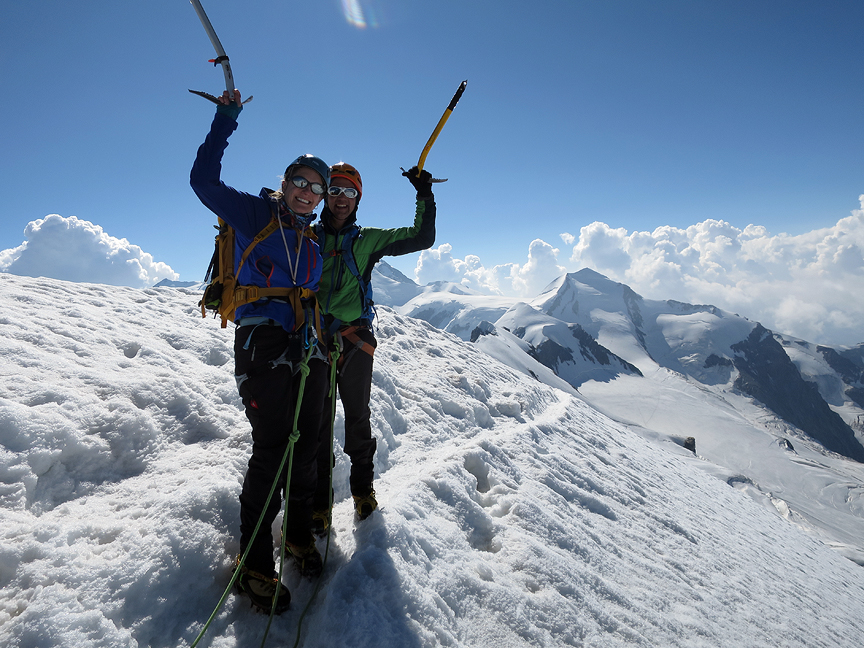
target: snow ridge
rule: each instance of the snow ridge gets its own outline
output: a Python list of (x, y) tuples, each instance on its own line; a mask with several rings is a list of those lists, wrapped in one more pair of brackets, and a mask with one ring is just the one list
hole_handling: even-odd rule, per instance
[[(334, 530), (322, 589), (304, 621), (302, 643), (307, 647), (548, 646), (859, 646), (864, 638), (864, 570), (700, 467), (701, 461), (677, 446), (660, 447), (597, 411), (571, 391), (551, 387), (492, 359), (472, 344), (381, 306), (373, 399), (379, 511), (365, 522), (355, 522), (348, 497), (346, 456), (337, 451)], [(15, 646), (187, 646), (199, 631), (226, 585), (237, 544), (238, 495), (249, 448), (249, 433), (232, 378), (231, 334), (199, 316), (195, 291), (167, 288), (138, 290), (0, 275), (4, 312), (0, 319), (0, 530), (0, 637)], [(244, 647), (259, 640), (267, 619), (252, 613), (242, 598), (230, 596), (203, 645)], [(300, 612), (313, 587), (288, 573), (293, 608), (274, 621), (269, 645), (293, 644)], [(345, 436), (341, 411), (337, 418), (337, 442)]]

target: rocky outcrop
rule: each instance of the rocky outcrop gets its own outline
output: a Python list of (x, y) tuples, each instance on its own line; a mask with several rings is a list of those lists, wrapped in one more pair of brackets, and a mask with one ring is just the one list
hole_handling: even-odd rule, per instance
[(819, 393), (815, 385), (804, 380), (796, 366), (770, 332), (758, 324), (747, 339), (731, 346), (736, 355), (732, 360), (739, 374), (734, 384), (735, 388), (759, 401), (789, 423), (794, 425), (821, 443), (825, 448), (860, 462), (864, 462), (864, 447), (859, 443), (850, 427), (828, 405)]

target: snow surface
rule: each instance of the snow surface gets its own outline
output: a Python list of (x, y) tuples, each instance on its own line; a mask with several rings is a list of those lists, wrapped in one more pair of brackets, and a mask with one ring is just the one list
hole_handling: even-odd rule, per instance
[[(486, 302), (471, 295), (427, 292), (398, 308), (402, 314), (446, 324), (446, 329), (463, 337), (464, 326), (454, 330), (450, 325), (457, 320), (478, 329), (469, 337), (479, 349), (509, 366), (548, 385), (576, 394), (600, 411), (656, 443), (682, 445), (688, 437), (694, 437), (703, 469), (752, 496), (757, 502), (818, 537), (864, 567), (864, 465), (827, 451), (822, 445), (735, 387), (738, 374), (731, 363), (707, 363), (709, 356), (728, 358), (735, 353), (731, 347), (749, 336), (757, 323), (710, 306), (642, 299), (629, 288), (587, 269), (558, 278), (530, 303), (516, 303), (494, 322), (484, 321)], [(816, 344), (774, 333), (805, 379), (815, 384), (832, 409), (864, 440), (864, 411), (848, 397), (842, 377), (830, 366)], [(612, 353), (640, 368), (632, 372), (614, 359), (598, 358), (569, 332), (576, 324), (604, 343)], [(543, 360), (555, 369), (540, 364), (537, 353), (547, 341), (557, 345)]]
[[(424, 647), (429, 646), (748, 646), (857, 647), (864, 644), (864, 569), (709, 471), (705, 461), (673, 444), (659, 444), (607, 417), (570, 392), (550, 387), (491, 358), (476, 346), (381, 306), (373, 392), (373, 427), (378, 443), (376, 488), (382, 508), (366, 521), (356, 522), (348, 499), (346, 457), (336, 452), (334, 530), (321, 586), (300, 628), (302, 646)], [(191, 644), (216, 605), (230, 577), (231, 562), (238, 549), (238, 495), (250, 449), (249, 431), (232, 377), (232, 331), (200, 317), (194, 291), (166, 288), (140, 290), (1, 275), (0, 368), (0, 644), (7, 646), (174, 646)], [(200, 645), (225, 647), (259, 645), (267, 619), (231, 594)], [(274, 620), (267, 645), (293, 645), (301, 612), (312, 595), (313, 585), (288, 572), (293, 608)], [(625, 399), (631, 384), (618, 380), (602, 385)], [(660, 402), (652, 414), (675, 418), (677, 404)], [(340, 411), (336, 437), (345, 434)]]

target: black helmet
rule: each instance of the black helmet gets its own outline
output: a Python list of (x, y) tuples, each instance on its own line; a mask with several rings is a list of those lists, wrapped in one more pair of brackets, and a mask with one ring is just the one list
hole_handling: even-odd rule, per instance
[(317, 172), (324, 180), (325, 188), (329, 187), (330, 181), (330, 170), (328, 165), (321, 159), (311, 154), (304, 154), (295, 159), (286, 169), (285, 174), (285, 180), (289, 179), (291, 171), (294, 167), (301, 166), (305, 166)]

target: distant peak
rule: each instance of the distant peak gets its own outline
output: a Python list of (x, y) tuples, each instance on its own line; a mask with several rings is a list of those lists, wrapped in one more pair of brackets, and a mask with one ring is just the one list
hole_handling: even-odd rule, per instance
[(188, 281), (181, 281), (166, 279), (164, 279), (159, 282), (152, 287), (160, 287), (187, 288), (196, 287), (202, 282)]
[(608, 277), (590, 268), (585, 268), (573, 273), (568, 273), (568, 277), (574, 278), (584, 282), (594, 280), (598, 280), (611, 281)]
[(417, 283), (389, 264), (385, 260), (381, 260), (375, 265), (375, 270), (384, 276), (400, 283), (415, 285)]

